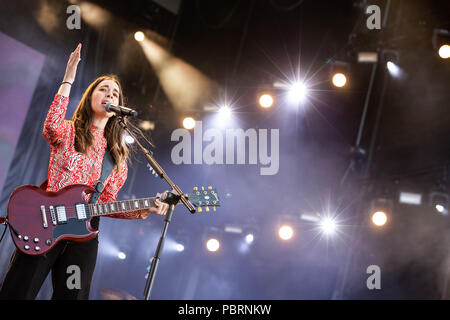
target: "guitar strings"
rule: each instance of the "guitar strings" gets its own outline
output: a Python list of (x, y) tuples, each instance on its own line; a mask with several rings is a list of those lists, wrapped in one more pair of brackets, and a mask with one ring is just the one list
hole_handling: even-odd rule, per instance
[[(79, 203), (87, 206), (91, 217), (98, 216), (114, 214), (118, 214), (120, 213), (138, 211), (152, 207), (154, 203), (156, 198), (155, 197), (149, 198), (130, 200), (125, 200), (113, 202), (97, 203), (93, 204), (89, 203)], [(96, 214), (93, 211), (93, 206), (100, 206), (104, 207), (106, 205), (110, 211), (111, 209), (111, 204), (114, 204), (116, 208), (121, 210), (111, 211), (107, 212), (103, 211)], [(65, 209), (66, 216), (71, 215), (77, 215), (76, 206), (66, 206)], [(145, 200), (149, 200), (150, 204), (148, 207), (144, 206), (143, 207), (135, 208), (134, 203), (136, 200), (140, 206)], [(132, 205), (129, 203), (124, 210), (122, 206), (117, 205), (119, 203), (128, 203), (126, 202), (133, 202)], [(53, 206), (55, 211), (55, 216), (57, 216), (56, 208), (58, 205)], [(48, 211), (50, 211), (46, 209), (46, 216)], [(104, 210), (104, 208), (101, 209)]]

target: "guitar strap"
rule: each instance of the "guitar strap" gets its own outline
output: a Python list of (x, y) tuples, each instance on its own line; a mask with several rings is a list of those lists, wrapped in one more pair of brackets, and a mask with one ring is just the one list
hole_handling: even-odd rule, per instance
[[(95, 186), (96, 192), (92, 194), (91, 198), (89, 203), (96, 203), (99, 197), (104, 189), (104, 183), (112, 171), (114, 164), (109, 149), (106, 149), (102, 165), (102, 170), (100, 178), (95, 182)], [(91, 227), (97, 230), (99, 229), (99, 225), (100, 217), (96, 216), (91, 219)]]
[(92, 194), (91, 198), (89, 202), (90, 203), (96, 203), (100, 195), (104, 189), (104, 183), (112, 171), (114, 164), (109, 149), (106, 149), (105, 152), (102, 165), (102, 170), (100, 178), (95, 182), (95, 186), (96, 192)]

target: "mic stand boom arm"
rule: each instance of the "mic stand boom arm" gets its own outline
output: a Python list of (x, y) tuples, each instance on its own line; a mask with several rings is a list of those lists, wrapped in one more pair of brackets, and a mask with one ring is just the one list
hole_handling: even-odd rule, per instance
[(181, 201), (192, 214), (196, 212), (195, 208), (178, 186), (173, 183), (162, 168), (153, 157), (150, 151), (145, 148), (131, 131), (125, 122), (123, 116), (117, 116), (121, 125), (124, 129), (136, 142), (145, 156), (149, 165), (153, 168), (160, 178), (165, 180), (176, 193), (164, 200), (170, 205), (168, 211), (165, 216), (163, 231), (157, 246), (157, 248), (151, 264), (144, 291), (144, 296), (146, 300), (149, 300), (155, 277), (156, 272), (160, 259), (162, 250), (164, 246), (165, 237), (167, 232), (168, 226), (171, 220), (175, 204)]

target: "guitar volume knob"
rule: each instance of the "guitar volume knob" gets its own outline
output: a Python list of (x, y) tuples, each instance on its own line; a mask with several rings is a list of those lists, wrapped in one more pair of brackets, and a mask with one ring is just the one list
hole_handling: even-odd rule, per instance
[(23, 239), (24, 241), (28, 241), (29, 239), (29, 237), (28, 236), (24, 236)]
[(38, 239), (37, 237), (33, 239), (34, 243), (38, 243), (39, 241), (39, 237)]
[(29, 245), (25, 245), (24, 248), (25, 250), (29, 250), (30, 248), (30, 246)]

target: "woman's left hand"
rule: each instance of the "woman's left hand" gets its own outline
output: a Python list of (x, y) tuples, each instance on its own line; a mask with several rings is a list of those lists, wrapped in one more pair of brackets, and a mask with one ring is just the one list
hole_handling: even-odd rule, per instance
[(165, 215), (167, 212), (169, 208), (169, 204), (166, 203), (159, 200), (160, 199), (162, 195), (159, 193), (157, 193), (155, 201), (155, 206), (149, 209), (150, 213), (152, 213), (160, 215)]

